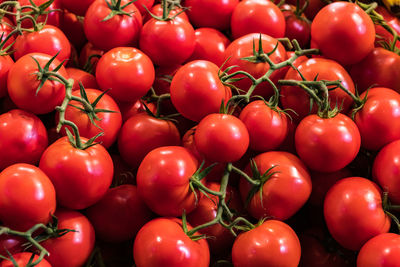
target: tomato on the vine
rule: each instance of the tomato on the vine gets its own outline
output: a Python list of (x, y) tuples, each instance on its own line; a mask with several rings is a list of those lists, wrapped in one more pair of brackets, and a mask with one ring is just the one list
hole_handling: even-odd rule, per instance
[[(18, 267), (23, 267), (27, 266), (31, 259), (31, 263), (35, 262), (40, 257), (37, 255), (33, 255), (32, 253), (28, 252), (19, 252), (21, 253), (12, 254), (10, 257), (16, 262)], [(12, 267), (17, 266), (11, 260), (2, 260), (0, 263), (0, 267)], [(34, 266), (38, 267), (52, 267), (48, 261), (44, 259), (43, 259), (36, 265)], [(28, 265), (30, 266), (32, 266), (32, 265)]]

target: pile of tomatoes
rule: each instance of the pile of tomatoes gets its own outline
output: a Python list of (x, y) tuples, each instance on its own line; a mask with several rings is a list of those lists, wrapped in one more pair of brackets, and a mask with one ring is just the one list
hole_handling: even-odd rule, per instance
[(79, 0), (1, 0), (0, 8), (0, 266), (78, 267), (87, 266), (189, 267), (226, 266), (244, 267), (271, 266), (293, 267), (338, 266), (381, 267), (398, 266), (400, 259), (400, 224), (397, 218), (400, 199), (400, 21), (382, 6), (375, 3), (313, 0), (283, 1), (279, 3), (267, 0)]

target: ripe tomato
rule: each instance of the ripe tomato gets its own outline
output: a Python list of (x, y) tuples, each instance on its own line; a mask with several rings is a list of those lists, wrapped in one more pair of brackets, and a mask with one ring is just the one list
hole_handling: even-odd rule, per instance
[(140, 12), (142, 16), (146, 15), (147, 13), (146, 7), (148, 10), (149, 8), (150, 10), (154, 3), (154, 0), (138, 0), (134, 2), (135, 5)]
[(80, 88), (79, 83), (81, 82), (85, 89), (86, 88), (98, 88), (97, 81), (96, 83), (96, 78), (91, 74), (87, 72), (80, 69), (74, 68), (66, 68), (69, 78), (74, 80), (73, 88), (72, 89), (73, 91), (81, 89)]
[(275, 38), (280, 38), (284, 37), (286, 24), (283, 14), (279, 8), (272, 1), (264, 0), (246, 0), (237, 4), (232, 14), (231, 21), (231, 29), (233, 38), (236, 39), (244, 35), (251, 33), (262, 33)]
[[(113, 176), (113, 165), (112, 160), (106, 149), (102, 145), (98, 144), (82, 150), (72, 146), (67, 137), (64, 137), (59, 139), (45, 150), (40, 160), (39, 167), (48, 175), (56, 190), (57, 198), (58, 203), (64, 207), (72, 209), (83, 209), (92, 205), (101, 199), (111, 184)], [(83, 143), (87, 142), (87, 138), (81, 138)]]
[(4, 56), (0, 56), (0, 98), (5, 97), (7, 94), (7, 79), (9, 71), (14, 63), (14, 62), (10, 56), (8, 55), (2, 55)]
[(160, 216), (181, 216), (183, 211), (190, 213), (196, 206), (196, 199), (194, 194), (189, 187), (189, 178), (196, 172), (198, 165), (197, 159), (185, 148), (177, 146), (167, 146), (154, 149), (147, 154), (139, 166), (136, 179), (139, 193), (149, 208)]
[(136, 102), (130, 103), (126, 102), (118, 103), (122, 116), (123, 122), (125, 122), (131, 117), (137, 114), (141, 113), (145, 113), (146, 111), (145, 104), (149, 110), (154, 113), (156, 113), (156, 106), (154, 103), (150, 103), (140, 100), (134, 101)]
[[(189, 19), (185, 12), (180, 8), (178, 6), (174, 6), (172, 10), (170, 12), (168, 16), (170, 18), (177, 16), (182, 19), (189, 21)], [(163, 16), (163, 6), (160, 4), (155, 4), (150, 10), (150, 12), (156, 16), (161, 17)], [(142, 16), (144, 16), (143, 20), (143, 24), (144, 24), (153, 17), (148, 13)], [(176, 14), (181, 13), (178, 15)]]
[(81, 68), (84, 68), (87, 63), (88, 63), (89, 59), (92, 66), (92, 71), (88, 71), (92, 73), (96, 70), (97, 63), (100, 59), (97, 57), (89, 57), (97, 54), (100, 58), (104, 53), (105, 51), (101, 49), (94, 47), (94, 45), (89, 42), (83, 46), (79, 55), (79, 64)]
[(311, 36), (311, 24), (307, 18), (303, 15), (300, 16), (296, 14), (295, 15), (296, 7), (286, 4), (280, 7), (282, 11), (283, 9), (283, 14), (285, 18), (286, 25), (285, 30), (285, 37), (287, 37), (291, 40), (296, 39), (302, 48), (306, 48), (309, 43)]
[(283, 222), (275, 220), (269, 220), (247, 232), (240, 234), (235, 241), (232, 250), (232, 259), (235, 267), (260, 267), (271, 266), (294, 267), (298, 266), (301, 254), (301, 249), (299, 240), (296, 234), (291, 227)]
[[(49, 4), (51, 5), (44, 10), (47, 11), (52, 11), (47, 14), (43, 14), (39, 16), (36, 20), (37, 23), (42, 23), (46, 22), (47, 25), (52, 25), (58, 27), (60, 24), (60, 19), (62, 15), (61, 8), (61, 2), (60, 0), (56, 0)], [(32, 28), (33, 24), (31, 20), (29, 19), (24, 19), (23, 21), (22, 19), (21, 27), (26, 28)], [(26, 6), (24, 7), (29, 6), (31, 5), (30, 0), (18, 0), (19, 4), (20, 2), (21, 7)], [(48, 1), (46, 0), (33, 0), (33, 3), (39, 6)], [(22, 8), (22, 12), (28, 12), (32, 10), (29, 8)], [(13, 16), (14, 20), (14, 24), (16, 24), (16, 16)], [(14, 12), (16, 12), (15, 8), (14, 7)]]
[[(26, 267), (28, 264), (32, 256), (32, 253), (28, 252), (20, 252), (22, 253), (17, 253), (12, 255), (12, 257), (15, 261), (19, 267)], [(15, 266), (13, 262), (9, 260), (2, 260), (0, 263), (0, 267), (13, 267)], [(44, 259), (42, 260), (41, 260), (39, 264), (35, 265), (37, 267), (52, 267), (48, 261)], [(31, 263), (35, 262), (39, 257), (38, 255), (35, 255), (32, 260)], [(33, 266), (31, 265), (29, 265), (29, 266)]]
[(53, 185), (47, 175), (42, 170), (32, 165), (23, 163), (20, 163), (9, 166), (0, 173), (0, 220), (7, 226), (16, 230), (25, 231), (32, 227), (36, 224), (41, 223), (46, 224), (50, 219), (56, 208), (56, 193)]
[[(12, 25), (13, 27), (13, 23), (9, 18), (5, 17), (2, 17), (0, 20), (0, 35), (2, 36), (1, 41), (4, 41), (7, 37), (13, 30)], [(14, 36), (13, 36), (8, 39), (8, 41), (4, 44), (4, 48), (8, 47), (10, 45), (14, 42), (15, 38)]]
[(322, 172), (333, 172), (342, 169), (355, 159), (359, 151), (361, 142), (360, 133), (355, 123), (348, 117), (339, 112), (334, 118), (321, 118), (316, 115), (310, 115), (303, 119), (298, 126), (295, 133), (295, 142), (296, 150), (300, 158), (311, 170)]
[[(44, 114), (53, 111), (55, 107), (61, 104), (65, 96), (65, 88), (63, 84), (57, 81), (46, 80), (39, 92), (36, 94), (37, 89), (41, 81), (37, 80), (37, 75), (32, 74), (38, 71), (38, 67), (33, 58), (37, 59), (42, 69), (51, 58), (51, 56), (40, 53), (32, 53), (24, 56), (14, 63), (9, 72), (7, 81), (8, 93), (10, 97), (17, 107), (31, 112), (37, 114)], [(50, 71), (54, 70), (61, 62), (56, 59), (54, 59), (49, 68)], [(56, 73), (66, 78), (68, 77), (65, 68), (62, 66)]]
[(95, 239), (95, 233), (93, 227), (87, 218), (79, 212), (63, 209), (58, 209), (55, 215), (58, 219), (58, 229), (71, 229), (76, 231), (74, 232), (70, 232), (60, 237), (49, 239), (40, 244), (50, 253), (50, 256), (44, 258), (53, 266), (58, 267), (81, 267), (89, 257), (94, 247)]
[(108, 93), (111, 96), (117, 101), (128, 102), (133, 102), (144, 96), (150, 88), (153, 83), (155, 75), (153, 63), (148, 56), (138, 49), (131, 47), (117, 47), (104, 54), (98, 62), (96, 69), (96, 79), (98, 84), (103, 91), (111, 89)]
[(23, 244), (26, 243), (26, 239), (21, 237), (16, 236), (14, 235), (2, 234), (0, 237), (0, 255), (7, 257), (8, 253), (15, 254), (23, 251)]
[[(175, 218), (157, 218), (144, 225), (138, 233), (134, 242), (133, 253), (135, 263), (137, 267), (160, 267), (164, 266), (185, 267), (209, 267), (210, 256), (207, 241), (203, 239), (196, 241), (191, 240), (190, 237), (185, 234), (182, 227), (182, 222)], [(188, 224), (188, 230), (193, 228)]]
[(382, 206), (381, 191), (377, 185), (371, 181), (360, 177), (350, 177), (338, 181), (327, 193), (324, 202), (324, 217), (329, 231), (334, 239), (345, 248), (352, 250), (359, 250), (368, 240), (377, 235), (388, 232), (390, 225), (390, 220), (383, 210)]
[(323, 56), (335, 60), (344, 65), (354, 64), (360, 61), (370, 53), (374, 49), (375, 33), (374, 24), (370, 17), (355, 3), (345, 2), (335, 2), (326, 6), (320, 10), (314, 19), (311, 26), (311, 35), (312, 41), (321, 51)]
[(390, 233), (383, 233), (372, 238), (367, 242), (363, 246), (360, 251), (357, 258), (357, 267), (382, 266), (382, 267), (389, 266), (397, 266), (400, 260), (400, 237), (398, 234)]

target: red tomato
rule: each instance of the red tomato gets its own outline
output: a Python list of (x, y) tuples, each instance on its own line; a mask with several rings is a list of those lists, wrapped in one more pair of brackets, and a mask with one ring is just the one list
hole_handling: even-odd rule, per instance
[(269, 220), (247, 232), (240, 234), (235, 241), (232, 250), (232, 259), (235, 267), (261, 267), (270, 266), (293, 267), (297, 267), (300, 260), (301, 252), (300, 243), (298, 237), (291, 227), (283, 222), (275, 220)]
[(359, 253), (357, 259), (357, 267), (372, 267), (370, 266), (382, 267), (397, 266), (400, 261), (400, 237), (398, 234), (390, 233), (384, 233), (374, 237), (364, 244)]
[(102, 199), (92, 206), (88, 208), (86, 214), (93, 225), (96, 232), (96, 236), (107, 242), (121, 242), (134, 238), (141, 227), (153, 217), (153, 215), (139, 196), (136, 186), (132, 185), (123, 185), (109, 189)]
[(91, 74), (87, 72), (80, 69), (74, 68), (66, 68), (67, 73), (69, 77), (69, 78), (74, 80), (73, 88), (72, 89), (73, 91), (81, 89), (80, 88), (79, 83), (81, 82), (85, 89), (86, 88), (98, 88), (97, 81), (96, 83), (96, 78)]
[[(160, 267), (164, 266), (185, 267), (208, 267), (210, 262), (209, 248), (206, 240), (202, 239), (198, 241), (193, 241), (184, 233), (181, 221), (175, 218), (157, 218), (144, 225), (138, 233), (134, 242), (133, 253), (135, 263), (137, 267)], [(188, 231), (192, 228), (189, 224), (188, 226)]]
[[(170, 18), (177, 16), (182, 19), (189, 21), (189, 19), (185, 12), (180, 8), (176, 6), (175, 6), (170, 12), (168, 16)], [(155, 4), (150, 10), (150, 12), (156, 16), (161, 17), (163, 17), (163, 8), (161, 4)], [(148, 13), (144, 14), (143, 23), (144, 24), (153, 17)], [(176, 14), (181, 13), (178, 15)]]
[(150, 88), (153, 83), (155, 77), (153, 64), (149, 57), (141, 51), (135, 48), (129, 47), (119, 47), (111, 50), (104, 54), (99, 61), (96, 68), (96, 79), (98, 84), (103, 91), (111, 89), (108, 94), (118, 101), (127, 102), (133, 102), (144, 96)]
[(233, 38), (236, 39), (244, 35), (251, 33), (262, 33), (275, 38), (280, 38), (284, 37), (286, 24), (285, 19), (280, 9), (273, 2), (266, 0), (247, 0), (245, 1), (241, 1), (235, 8), (232, 14), (231, 21), (231, 29)]
[[(56, 190), (57, 200), (60, 205), (72, 209), (83, 209), (92, 205), (101, 199), (111, 184), (113, 176), (113, 165), (111, 157), (103, 146), (99, 144), (90, 147), (83, 150), (73, 147), (66, 136), (58, 140), (47, 148), (40, 159), (39, 167), (48, 175)], [(82, 142), (84, 143), (88, 140), (82, 137)]]
[(53, 267), (81, 267), (89, 257), (94, 247), (95, 239), (95, 233), (93, 227), (87, 218), (79, 212), (64, 209), (60, 209), (54, 214), (58, 219), (58, 229), (71, 229), (76, 231), (74, 232), (70, 232), (60, 237), (49, 239), (41, 243), (41, 244), (51, 255), (45, 258), (51, 263)]
[(180, 68), (172, 79), (170, 91), (171, 91), (171, 99), (174, 106), (184, 117), (194, 121), (199, 121), (204, 117), (209, 114), (218, 112), (222, 102), (227, 103), (228, 99), (230, 98), (231, 92), (229, 88), (224, 86), (220, 80), (218, 74), (219, 68), (214, 63), (203, 60), (197, 60), (186, 64)]
[(159, 215), (164, 216), (181, 216), (184, 210), (189, 214), (196, 206), (196, 199), (194, 193), (190, 192), (189, 183), (190, 177), (196, 172), (198, 165), (197, 159), (185, 148), (177, 146), (166, 146), (157, 148), (149, 152), (145, 157), (139, 166), (136, 179), (139, 193), (149, 208)]
[(367, 100), (361, 110), (358, 111), (355, 115), (354, 120), (360, 132), (361, 136), (362, 146), (367, 149), (372, 150), (379, 150), (385, 145), (400, 138), (400, 123), (399, 119), (400, 115), (400, 94), (388, 88), (377, 87), (361, 94), (361, 100), (367, 96)]
[[(125, 46), (136, 46), (138, 41), (139, 35), (142, 28), (142, 17), (139, 11), (134, 4), (131, 3), (122, 9), (125, 12), (131, 13), (129, 15), (121, 14), (117, 14), (108, 20), (104, 20), (112, 11), (108, 5), (109, 2), (102, 0), (95, 0), (89, 7), (84, 18), (84, 31), (88, 40), (95, 46), (104, 50), (109, 50), (113, 48)], [(121, 7), (129, 3), (129, 0), (124, 0), (120, 1)]]
[[(59, 0), (54, 0), (49, 7), (44, 10), (47, 11), (52, 11), (47, 14), (43, 14), (39, 16), (36, 20), (36, 22), (41, 23), (39, 22), (43, 23), (46, 22), (47, 25), (52, 25), (58, 27), (60, 24), (60, 19), (62, 15), (61, 10), (61, 1)], [(31, 20), (29, 19), (24, 19), (21, 24), (21, 27), (26, 28), (32, 28), (33, 24)], [(29, 0), (18, 0), (19, 4), (20, 2), (21, 7), (26, 6), (31, 6), (31, 4)], [(38, 6), (39, 6), (48, 1), (46, 0), (35, 0), (32, 2)], [(22, 8), (22, 12), (28, 12), (33, 10), (30, 8)], [(16, 21), (16, 16), (13, 16), (14, 20), (14, 24)], [(16, 11), (14, 7), (14, 12)]]
[[(2, 17), (0, 20), (0, 35), (2, 35), (1, 41), (4, 41), (7, 37), (13, 30), (13, 23), (10, 19), (6, 17)], [(12, 44), (14, 42), (15, 38), (13, 35), (12, 37), (10, 37), (4, 45), (3, 48), (5, 48)]]
[(154, 2), (154, 0), (138, 0), (134, 2), (135, 5), (140, 12), (142, 16), (146, 15), (147, 13), (146, 7), (149, 10), (153, 6)]
[(136, 169), (140, 164), (144, 157), (152, 150), (158, 147), (167, 146), (176, 146), (180, 145), (180, 135), (178, 130), (172, 121), (160, 118), (156, 118), (145, 113), (141, 113), (133, 116), (124, 123), (118, 137), (118, 149), (123, 159), (132, 167)]
[(7, 257), (8, 253), (15, 254), (20, 252), (23, 251), (23, 244), (26, 243), (26, 239), (21, 237), (16, 236), (14, 235), (2, 234), (0, 237), (0, 255)]
[(7, 79), (9, 71), (14, 63), (14, 62), (10, 56), (8, 55), (2, 55), (4, 56), (0, 56), (0, 98), (1, 98), (7, 95)]
[[(37, 89), (41, 81), (37, 79), (37, 75), (32, 74), (38, 71), (38, 66), (32, 57), (34, 57), (39, 63), (42, 68), (44, 67), (51, 58), (51, 56), (40, 53), (32, 53), (24, 56), (14, 63), (9, 72), (7, 81), (8, 93), (10, 97), (17, 107), (37, 114), (44, 114), (53, 111), (55, 107), (61, 104), (65, 96), (65, 88), (63, 84), (57, 81), (46, 80), (39, 92), (36, 94)], [(50, 71), (54, 70), (61, 62), (56, 59), (54, 59), (49, 68)], [(65, 78), (68, 78), (65, 68), (63, 66), (56, 72)]]
[[(93, 71), (89, 71), (92, 73), (95, 72), (97, 64), (98, 60), (99, 62), (99, 57), (100, 57), (104, 54), (104, 50), (102, 50), (93, 46), (94, 45), (89, 42), (83, 46), (83, 47), (79, 55), (79, 64), (81, 68), (85, 67), (85, 66), (88, 62), (90, 57), (90, 61), (92, 68)], [(99, 56), (97, 57), (92, 57), (90, 56), (97, 55)]]
[(84, 16), (86, 12), (89, 7), (94, 1), (95, 0), (60, 0), (61, 4), (62, 4), (63, 8), (67, 9), (68, 11), (79, 16)]
[(309, 43), (311, 36), (311, 24), (307, 18), (303, 15), (299, 16), (295, 14), (296, 7), (286, 4), (281, 6), (281, 10), (285, 10), (283, 12), (285, 19), (286, 24), (285, 31), (285, 37), (287, 37), (291, 40), (296, 39), (302, 48), (306, 48)]
[(145, 113), (146, 111), (145, 104), (149, 110), (154, 113), (156, 113), (156, 105), (153, 103), (148, 103), (141, 100), (138, 100), (132, 103), (119, 103), (119, 107), (121, 111), (122, 115), (123, 122), (125, 122), (131, 117), (137, 114), (141, 113)]
[(374, 24), (369, 16), (355, 3), (343, 2), (336, 2), (328, 5), (320, 10), (314, 19), (311, 26), (311, 36), (312, 40), (321, 51), (323, 56), (333, 59), (344, 65), (354, 64), (360, 61), (370, 53), (374, 49), (375, 33)]
[[(388, 11), (385, 7), (381, 6), (379, 6), (374, 10), (377, 12), (381, 15), (382, 15), (387, 24), (393, 28), (397, 33), (400, 33), (400, 20)], [(375, 43), (375, 47), (382, 47), (382, 42), (384, 42), (388, 44), (391, 44), (393, 40), (393, 35), (381, 26), (382, 25), (375, 24), (376, 36)], [(396, 40), (396, 47), (400, 49), (400, 42)]]
[(15, 230), (25, 231), (39, 223), (47, 224), (56, 208), (56, 193), (53, 185), (47, 175), (42, 170), (32, 165), (23, 163), (20, 163), (9, 166), (0, 173), (0, 220), (7, 226)]
[(327, 226), (333, 238), (341, 245), (345, 248), (352, 250), (359, 250), (368, 240), (377, 235), (388, 232), (390, 227), (390, 219), (385, 213), (382, 207), (381, 191), (377, 185), (366, 178), (356, 177), (350, 177), (338, 181), (328, 192), (325, 198), (324, 205), (324, 215)]
[[(304, 164), (301, 160), (291, 153), (278, 151), (272, 151), (259, 154), (254, 158), (258, 171), (262, 175), (269, 169), (273, 167), (270, 173), (276, 172), (262, 185), (262, 198), (260, 198), (260, 193), (258, 190), (251, 199), (247, 208), (250, 214), (257, 219), (261, 219), (267, 217), (272, 217), (281, 220), (286, 220), (296, 213), (306, 202), (310, 195), (312, 186), (310, 176)], [(252, 187), (243, 177), (240, 181), (240, 191), (243, 201), (246, 201)], [(251, 172), (250, 164), (248, 164), (245, 170), (248, 175), (255, 177)]]
[(83, 18), (78, 16), (73, 13), (69, 12), (65, 10), (64, 9), (60, 27), (60, 28), (64, 33), (73, 46), (79, 50), (87, 43), (87, 40), (84, 32), (83, 23)]
[[(13, 254), (12, 257), (15, 261), (19, 267), (26, 267), (28, 264), (32, 256), (32, 253), (28, 252), (20, 252), (22, 253)], [(13, 262), (9, 260), (4, 260), (0, 262), (0, 267), (13, 267), (15, 266)], [(37, 267), (52, 267), (48, 261), (44, 259), (42, 260), (41, 260), (39, 264), (35, 265)], [(39, 257), (38, 255), (35, 255), (32, 260), (31, 263), (35, 262)], [(33, 266), (31, 265), (29, 265), (29, 266)]]
[(322, 172), (333, 172), (342, 169), (355, 159), (359, 151), (361, 142), (360, 133), (355, 123), (348, 117), (339, 112), (334, 118), (321, 118), (316, 115), (310, 115), (303, 119), (298, 126), (295, 133), (295, 142), (296, 150), (300, 158), (311, 170)]

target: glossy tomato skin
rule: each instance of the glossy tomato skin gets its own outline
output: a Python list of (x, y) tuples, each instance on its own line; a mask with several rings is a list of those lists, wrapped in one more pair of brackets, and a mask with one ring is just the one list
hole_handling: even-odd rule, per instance
[[(32, 253), (28, 252), (20, 252), (22, 253), (17, 253), (12, 255), (13, 258), (18, 265), (17, 266), (23, 267), (28, 266), (29, 260), (31, 259), (32, 255)], [(0, 267), (13, 267), (15, 266), (12, 261), (8, 260), (4, 260), (0, 262)], [(37, 267), (52, 267), (48, 261), (44, 259), (42, 259), (39, 264), (35, 265)], [(35, 255), (33, 258), (32, 262), (34, 262), (40, 257), (37, 255)]]
[(399, 122), (400, 110), (400, 94), (388, 88), (377, 87), (371, 89), (367, 92), (365, 92), (360, 96), (363, 100), (367, 95), (367, 99), (363, 107), (355, 115), (354, 120), (360, 132), (361, 136), (362, 147), (371, 150), (378, 150), (387, 144), (400, 138), (400, 126)]
[[(35, 94), (40, 83), (37, 79), (37, 76), (31, 74), (38, 71), (38, 67), (36, 63), (32, 58), (33, 57), (38, 61), (41, 67), (44, 67), (47, 62), (52, 58), (49, 55), (40, 53), (32, 53), (24, 56), (14, 63), (9, 72), (7, 81), (8, 93), (10, 97), (17, 107), (37, 114), (44, 114), (53, 111), (55, 107), (61, 104), (65, 96), (65, 87), (61, 82), (47, 80), (43, 85), (38, 94)], [(55, 59), (50, 66), (49, 71), (54, 70), (61, 62)], [(68, 77), (65, 69), (63, 66), (56, 72), (66, 78)]]
[(149, 56), (154, 64), (160, 66), (169, 66), (183, 63), (186, 60), (190, 57), (194, 50), (195, 46), (195, 33), (192, 25), (187, 20), (177, 17), (168, 21), (160, 21), (154, 18), (151, 19), (145, 23), (141, 32), (139, 42), (139, 46), (142, 51)]
[(72, 91), (79, 90), (80, 88), (79, 83), (83, 83), (81, 84), (86, 88), (92, 88), (97, 89), (98, 87), (95, 76), (87, 72), (77, 68), (66, 68), (69, 78), (74, 80)]
[(348, 117), (339, 112), (334, 118), (321, 118), (317, 115), (310, 115), (303, 119), (298, 126), (295, 133), (295, 144), (297, 153), (304, 163), (312, 170), (323, 172), (332, 172), (337, 171), (345, 167), (355, 158), (359, 151), (361, 142), (360, 133), (355, 123)]
[(5, 97), (7, 94), (7, 79), (9, 71), (14, 63), (14, 62), (10, 56), (6, 55), (2, 56), (0, 56), (0, 98)]
[(334, 239), (342, 246), (347, 249), (354, 250), (359, 250), (365, 242), (377, 235), (388, 232), (390, 227), (390, 219), (385, 213), (382, 207), (381, 191), (377, 185), (371, 181), (361, 177), (348, 177), (337, 182), (328, 192), (325, 198), (324, 205), (324, 217), (329, 231)]
[(232, 38), (236, 39), (244, 35), (251, 33), (262, 33), (275, 38), (280, 38), (284, 37), (286, 24), (283, 14), (279, 8), (272, 1), (262, 0), (248, 0), (244, 1), (241, 1), (235, 8), (232, 14), (231, 21)]
[(167, 146), (176, 146), (180, 145), (180, 135), (178, 129), (172, 121), (156, 118), (146, 113), (142, 113), (133, 116), (126, 121), (122, 127), (118, 137), (118, 149), (124, 161), (134, 168), (138, 168), (142, 160), (150, 151), (158, 147)]
[[(189, 19), (186, 13), (182, 9), (177, 6), (175, 6), (170, 12), (168, 16), (170, 18), (176, 16), (182, 19), (189, 21)], [(161, 4), (155, 4), (150, 10), (153, 15), (161, 17), (163, 16), (163, 8)], [(144, 16), (143, 20), (144, 24), (153, 17), (147, 13)], [(177, 14), (180, 13), (179, 15)]]
[(41, 155), (48, 145), (48, 138), (45, 126), (39, 118), (32, 113), (17, 109), (15, 109), (0, 115), (0, 152), (0, 170), (1, 170), (15, 163), (24, 163), (35, 164), (40, 160)]
[(9, 166), (0, 173), (0, 220), (7, 226), (13, 229), (21, 231), (25, 231), (32, 227), (38, 223), (46, 224), (50, 219), (56, 208), (56, 195), (55, 188), (46, 174), (41, 170), (35, 166), (23, 163), (20, 163)]
[(95, 233), (93, 227), (90, 222), (85, 216), (78, 212), (65, 209), (60, 209), (54, 214), (58, 219), (58, 225), (59, 229), (71, 229), (76, 231), (74, 232), (69, 232), (61, 237), (49, 239), (41, 243), (44, 248), (49, 251), (50, 256), (44, 258), (50, 263), (52, 267), (79, 267), (83, 265), (89, 257), (94, 247), (95, 239)]
[[(105, 0), (95, 0), (89, 7), (85, 14), (84, 21), (84, 31), (88, 40), (97, 47), (101, 49), (108, 50), (116, 47), (131, 46), (137, 46), (138, 39), (142, 28), (142, 17), (139, 11), (134, 4), (130, 4), (122, 10), (126, 12), (131, 13), (131, 15), (116, 15), (106, 21), (102, 21), (110, 14), (111, 10)], [(130, 1), (127, 0), (121, 1), (121, 7)]]
[(171, 95), (171, 100), (174, 106), (184, 117), (194, 121), (199, 121), (208, 114), (218, 112), (222, 102), (227, 103), (231, 95), (231, 92), (229, 88), (225, 87), (219, 79), (218, 73), (219, 69), (214, 63), (203, 60), (197, 60), (188, 63), (181, 67), (174, 76), (172, 80), (170, 89)]
[(372, 238), (367, 242), (363, 246), (360, 251), (357, 258), (357, 267), (375, 267), (398, 266), (400, 259), (400, 238), (398, 234), (390, 233), (383, 233)]
[(360, 61), (372, 51), (374, 47), (375, 35), (375, 31), (374, 24), (371, 19), (357, 4), (344, 2), (336, 2), (328, 5), (321, 9), (313, 20), (311, 27), (311, 36), (312, 40), (321, 51), (323, 56), (335, 60), (344, 65), (354, 64)]
[(235, 267), (261, 267), (270, 266), (297, 267), (300, 260), (301, 250), (299, 239), (291, 227), (283, 222), (275, 220), (269, 220), (247, 232), (240, 234), (235, 241), (232, 250), (232, 259)]
[[(9, 18), (5, 17), (2, 17), (0, 21), (0, 36), (2, 36), (1, 41), (4, 41), (7, 37), (12, 31), (13, 30), (12, 25), (13, 27), (13, 23)], [(5, 48), (12, 44), (14, 42), (15, 38), (15, 36), (11, 36), (5, 44), (4, 47)]]
[[(83, 150), (73, 147), (69, 142), (67, 137), (62, 137), (46, 149), (40, 160), (39, 167), (48, 175), (56, 190), (57, 200), (61, 206), (72, 209), (83, 209), (92, 205), (102, 198), (111, 184), (113, 176), (113, 165), (111, 157), (103, 146), (99, 144), (90, 147)], [(84, 144), (87, 140), (86, 138), (81, 138)]]
[(287, 37), (291, 40), (296, 39), (301, 47), (304, 48), (309, 44), (311, 37), (311, 25), (309, 21), (305, 18), (302, 16), (298, 16), (289, 10), (288, 12), (284, 12), (285, 20), (286, 24), (285, 31), (285, 37)]
[(88, 208), (86, 213), (96, 232), (97, 237), (107, 242), (119, 242), (126, 241), (135, 237), (137, 233), (146, 222), (150, 221), (153, 216), (152, 212), (148, 208), (140, 197), (136, 186), (126, 184), (128, 185), (122, 185), (109, 189), (102, 199), (92, 206)]
[(149, 11), (153, 5), (155, 0), (138, 0), (134, 2), (135, 5), (140, 12), (142, 16), (146, 15), (147, 13), (146, 7)]
[[(261, 219), (267, 217), (272, 217), (278, 220), (286, 220), (296, 213), (306, 202), (310, 195), (312, 187), (310, 176), (306, 167), (300, 159), (291, 153), (278, 151), (270, 151), (258, 155), (253, 158), (260, 173), (262, 175), (273, 166), (271, 173), (276, 172), (264, 183), (262, 193), (262, 199), (260, 199), (260, 191), (256, 192), (250, 200), (247, 208), (250, 214), (257, 219)], [(251, 185), (243, 178), (240, 179), (240, 192), (243, 201), (246, 201), (251, 189)], [(250, 164), (248, 164), (245, 170), (248, 175), (252, 175)]]
[[(184, 233), (181, 221), (175, 218), (158, 218), (149, 222), (143, 226), (137, 235), (134, 243), (133, 254), (136, 266), (141, 267), (160, 267), (164, 266), (185, 267), (208, 267), (210, 260), (209, 248), (206, 240), (202, 239), (198, 241), (193, 241)], [(189, 224), (188, 229), (192, 228)]]
[(135, 48), (129, 47), (117, 47), (104, 54), (98, 62), (96, 69), (96, 79), (98, 84), (103, 91), (110, 89), (111, 90), (107, 93), (117, 101), (126, 102), (133, 102), (144, 96), (150, 88), (153, 83), (155, 74), (153, 64), (149, 57), (141, 51)]

